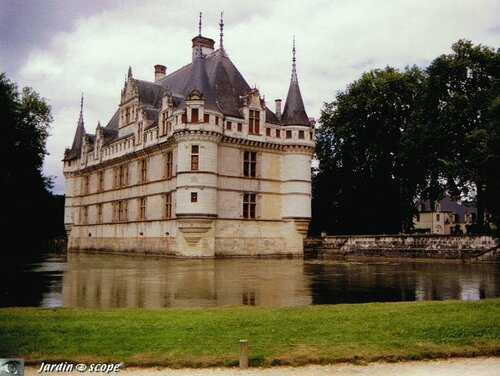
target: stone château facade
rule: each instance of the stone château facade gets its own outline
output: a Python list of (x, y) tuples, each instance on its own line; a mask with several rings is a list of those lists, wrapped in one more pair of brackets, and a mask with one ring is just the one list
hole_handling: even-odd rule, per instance
[(130, 67), (121, 95), (119, 108), (106, 126), (97, 125), (95, 134), (87, 134), (81, 112), (72, 146), (64, 152), (64, 172), (66, 183), (65, 221), (69, 250), (155, 254), (190, 257), (244, 256), (285, 254), (298, 255), (303, 253), (303, 241), (311, 217), (311, 160), (314, 149), (314, 122), (306, 114), (298, 83), (295, 61), (295, 45), (293, 51), (292, 76), (285, 105), (281, 112), (281, 100), (276, 100), (275, 112), (269, 109), (257, 89), (250, 87), (222, 48), (222, 21), (220, 48), (214, 50), (215, 41), (200, 34), (192, 39), (192, 62), (167, 76), (165, 66), (156, 65), (154, 83), (134, 78)]

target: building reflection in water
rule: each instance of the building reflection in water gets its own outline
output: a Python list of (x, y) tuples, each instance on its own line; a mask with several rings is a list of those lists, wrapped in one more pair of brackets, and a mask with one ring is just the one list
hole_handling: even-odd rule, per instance
[(299, 306), (312, 304), (307, 275), (304, 275), (302, 259), (216, 259), (198, 260), (172, 259), (145, 257), (133, 257), (113, 255), (70, 253), (66, 270), (63, 277), (62, 305), (68, 307), (110, 308), (121, 307), (204, 307), (238, 305), (281, 306)]
[(313, 260), (304, 260), (300, 258), (282, 259), (263, 258), (259, 259), (174, 259), (79, 253), (70, 253), (62, 277), (62, 300), (59, 305), (70, 307), (106, 308), (125, 307), (207, 307), (241, 305), (270, 306), (301, 306), (305, 305), (396, 301), (458, 299), (471, 300), (500, 296), (500, 276), (498, 264), (481, 264), (446, 262), (377, 261)]

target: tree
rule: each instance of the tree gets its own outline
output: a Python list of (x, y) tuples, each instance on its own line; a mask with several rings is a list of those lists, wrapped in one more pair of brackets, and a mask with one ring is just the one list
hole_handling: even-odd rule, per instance
[(426, 103), (426, 112), (429, 126), (433, 128), (440, 147), (434, 151), (440, 164), (438, 173), (444, 188), (456, 198), (465, 195), (475, 197), (477, 208), (478, 231), (483, 231), (484, 211), (493, 209), (500, 198), (499, 191), (495, 189), (499, 168), (492, 168), (491, 161), (498, 157), (499, 149), (495, 147), (495, 137), (498, 137), (498, 112), (496, 103), (500, 100), (500, 53), (492, 48), (480, 45), (474, 46), (471, 41), (461, 40), (452, 46), (453, 53), (437, 57), (427, 69), (429, 84)]
[(414, 162), (409, 156), (419, 147), (403, 136), (408, 130), (419, 124), (426, 76), (416, 67), (401, 72), (391, 67), (383, 69), (364, 73), (360, 79), (349, 85), (346, 91), (338, 93), (334, 102), (325, 104), (320, 120), (321, 126), (317, 133), (316, 154), (320, 164), (313, 181), (313, 215), (312, 232), (327, 231), (331, 233), (397, 233), (410, 226), (414, 211), (414, 200), (419, 171), (408, 167)]
[(400, 231), (411, 231), (416, 202), (421, 199), (439, 200), (446, 192), (456, 199), (466, 196), (476, 201), (478, 225), (475, 231), (483, 231), (484, 212), (488, 213), (500, 233), (500, 53), (492, 48), (473, 45), (470, 41), (460, 40), (452, 46), (453, 53), (437, 57), (424, 72), (415, 67), (401, 72), (391, 68), (364, 73), (360, 79), (349, 85), (346, 91), (337, 94), (335, 102), (325, 104), (321, 117), (321, 126), (317, 133), (317, 155), (319, 166), (313, 179), (313, 218), (311, 229), (313, 233), (325, 230), (334, 233), (394, 233)]
[(2, 226), (4, 231), (11, 236), (19, 234), (21, 240), (35, 243), (48, 235), (48, 229), (51, 225), (46, 219), (51, 206), (52, 195), (49, 191), (51, 187), (51, 180), (42, 174), (42, 170), (44, 158), (47, 153), (46, 143), (52, 118), (51, 109), (44, 98), (30, 88), (23, 88), (20, 94), (16, 86), (4, 74), (0, 74), (0, 118), (3, 126), (0, 147), (4, 164), (2, 170), (2, 182), (3, 194), (5, 198), (2, 210)]

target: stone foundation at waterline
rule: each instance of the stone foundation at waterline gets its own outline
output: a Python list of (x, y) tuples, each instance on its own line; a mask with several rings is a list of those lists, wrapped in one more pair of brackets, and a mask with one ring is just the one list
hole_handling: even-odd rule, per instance
[(436, 259), (445, 259), (479, 261), (500, 261), (500, 254), (499, 241), (496, 237), (481, 235), (465, 235), (459, 236), (437, 235), (376, 235), (372, 236), (328, 236), (307, 238), (304, 243), (304, 252), (307, 257), (384, 257)]

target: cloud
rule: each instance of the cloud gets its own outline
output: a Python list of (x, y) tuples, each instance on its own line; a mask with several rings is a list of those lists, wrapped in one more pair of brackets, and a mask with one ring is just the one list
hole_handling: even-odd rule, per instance
[(78, 117), (81, 91), (85, 96), (84, 116), (87, 131), (93, 133), (99, 119), (104, 126), (111, 117), (118, 105), (125, 75), (130, 64), (137, 79), (153, 80), (153, 66), (158, 63), (165, 64), (169, 73), (188, 63), (191, 58), (191, 40), (198, 32), (198, 12), (203, 11), (203, 35), (213, 38), (218, 45), (220, 12), (224, 11), (224, 46), (230, 57), (251, 86), (257, 86), (272, 109), (275, 97), (285, 100), (290, 78), (292, 38), (296, 36), (298, 77), (308, 115), (318, 118), (323, 104), (334, 99), (335, 94), (366, 71), (390, 65), (399, 68), (414, 64), (425, 66), (434, 58), (443, 53), (449, 53), (451, 44), (462, 38), (494, 47), (499, 45), (499, 25), (496, 15), (500, 14), (500, 2), (492, 0), (474, 2), (463, 0), (420, 1), (320, 0), (306, 3), (292, 0), (235, 2), (227, 0), (209, 2), (164, 0), (58, 1), (15, 2), (0, 0), (7, 4), (7, 10), (1, 11), (2, 36), (0, 68), (10, 67), (10, 78), (22, 85), (30, 86), (50, 100), (55, 120), (48, 144), (49, 153), (45, 165), (45, 174), (57, 176), (55, 192), (62, 192), (64, 183), (61, 161), (65, 147), (71, 145)]

